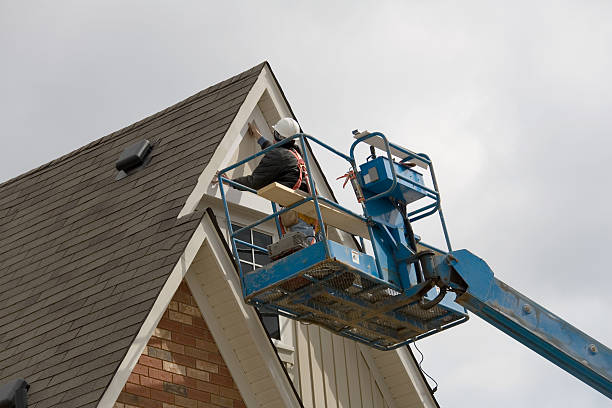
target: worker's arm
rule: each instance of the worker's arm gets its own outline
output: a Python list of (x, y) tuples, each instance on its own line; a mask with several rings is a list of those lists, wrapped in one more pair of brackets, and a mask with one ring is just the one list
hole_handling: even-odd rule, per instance
[[(232, 180), (234, 181), (251, 188), (258, 189), (273, 182), (278, 172), (278, 159), (276, 152), (270, 152), (263, 157), (263, 158), (252, 174), (248, 176), (239, 177)], [(246, 135), (256, 139), (262, 150), (272, 146), (271, 142), (264, 138), (254, 122), (249, 122)], [(219, 180), (218, 178), (219, 174), (217, 172), (212, 181), (213, 184), (217, 184)], [(240, 190), (245, 190), (235, 186), (231, 186)]]
[(279, 173), (279, 165), (283, 160), (277, 152), (278, 148), (273, 150), (264, 155), (258, 166), (256, 167), (251, 175), (244, 176), (233, 179), (233, 181), (256, 190), (257, 190), (275, 181), (275, 180)]
[[(239, 177), (232, 180), (236, 182), (256, 190), (273, 182), (278, 171), (275, 156), (276, 156), (275, 152), (268, 152), (262, 159), (251, 175)], [(256, 139), (262, 150), (272, 145), (268, 140), (264, 138), (254, 122), (249, 122), (248, 127), (247, 134)]]
[(272, 143), (262, 136), (261, 133), (254, 122), (249, 122), (248, 127), (247, 134), (252, 137), (255, 138), (257, 142), (260, 146), (262, 150), (272, 145)]

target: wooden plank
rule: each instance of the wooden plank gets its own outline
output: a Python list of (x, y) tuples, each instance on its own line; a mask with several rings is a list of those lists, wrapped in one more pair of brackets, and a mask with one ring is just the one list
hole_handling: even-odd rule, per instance
[(334, 356), (335, 370), (337, 389), (338, 408), (349, 408), (349, 398), (348, 383), (345, 354), (343, 338), (337, 335), (332, 335), (332, 339)]
[(301, 398), (305, 407), (313, 407), (313, 399), (312, 382), (310, 368), (310, 359), (307, 330), (308, 326), (298, 323), (296, 329), (297, 345), (296, 350), (299, 367)]
[(337, 408), (337, 402), (336, 378), (334, 360), (334, 355), (332, 341), (332, 336), (330, 332), (324, 329), (320, 329), (321, 348), (322, 352), (323, 370), (325, 389), (326, 408)]
[[(362, 142), (372, 146), (373, 146), (385, 152), (384, 155), (386, 158), (386, 150), (385, 145), (383, 141), (380, 137), (373, 137)], [(410, 156), (401, 151), (391, 146), (390, 145), (390, 150), (391, 154), (402, 159)], [(408, 162), (414, 163), (418, 166), (424, 169), (428, 169), (428, 164), (424, 161), (420, 159), (411, 158)], [(355, 139), (365, 135), (370, 132), (362, 132), (354, 136)], [(402, 148), (416, 155), (416, 153), (402, 146)]]
[(325, 398), (325, 393), (323, 375), (323, 365), (320, 336), (320, 328), (314, 325), (308, 325), (309, 345), (313, 386), (313, 396), (314, 402), (313, 407), (318, 408), (324, 408), (326, 403)]
[(417, 252), (420, 252), (426, 250), (430, 250), (434, 252), (436, 256), (437, 255), (445, 255), (443, 252), (429, 248), (424, 246), (419, 243), (417, 243)]
[[(324, 203), (319, 203), (321, 214), (325, 224), (335, 227), (354, 235), (360, 236), (366, 239), (370, 239), (366, 223), (346, 213), (340, 211)], [(293, 190), (281, 184), (275, 182), (268, 185), (257, 191), (258, 195), (285, 207), (292, 205), (309, 195), (301, 190)], [(316, 218), (317, 216), (313, 200), (296, 207), (295, 211), (309, 217)]]
[(361, 395), (357, 359), (357, 350), (354, 341), (345, 338), (344, 341), (345, 348), (346, 366), (348, 381), (350, 405), (351, 408), (357, 408), (362, 407), (361, 400)]

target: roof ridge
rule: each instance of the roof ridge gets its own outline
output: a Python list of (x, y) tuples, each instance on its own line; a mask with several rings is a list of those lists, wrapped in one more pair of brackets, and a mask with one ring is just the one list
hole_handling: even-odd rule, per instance
[(204, 95), (213, 91), (217, 92), (221, 90), (225, 87), (235, 82), (247, 79), (256, 73), (259, 74), (264, 67), (270, 63), (265, 61), (241, 73), (206, 88), (187, 98), (131, 124), (104, 136), (61, 156), (12, 178), (0, 183), (0, 189), (35, 173), (37, 173), (55, 164), (77, 156), (82, 152), (101, 143), (105, 142), (117, 135), (135, 129), (152, 121), (193, 101)]

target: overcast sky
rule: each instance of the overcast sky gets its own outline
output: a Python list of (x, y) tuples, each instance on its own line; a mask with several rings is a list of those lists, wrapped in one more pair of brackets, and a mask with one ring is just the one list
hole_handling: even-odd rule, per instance
[[(612, 344), (610, 266), (606, 259), (612, 233), (610, 168), (612, 141), (612, 4), (608, 1), (464, 1), (365, 1), (251, 2), (239, 5), (233, 2), (77, 1), (32, 2), (0, 0), (0, 181), (4, 181), (145, 117), (265, 60), (269, 61), (304, 129), (340, 149), (348, 151), (351, 129), (382, 130), (392, 141), (429, 154), (435, 162), (453, 247), (467, 248), (486, 260), (498, 277), (605, 344)], [(470, 322), (419, 343), (425, 355), (424, 368), (439, 382), (437, 397), (441, 407), (609, 407), (611, 401), (472, 315)], [(427, 241), (440, 242), (437, 229), (414, 227)], [(329, 167), (330, 184), (344, 169)]]

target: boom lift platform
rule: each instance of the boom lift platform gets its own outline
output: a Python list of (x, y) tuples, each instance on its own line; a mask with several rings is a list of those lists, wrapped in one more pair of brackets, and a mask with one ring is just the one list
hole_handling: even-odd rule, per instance
[[(497, 279), (484, 261), (466, 250), (452, 251), (440, 202), (440, 195), (432, 162), (426, 154), (418, 154), (389, 142), (383, 133), (358, 133), (348, 156), (307, 134), (297, 134), (220, 171), (220, 190), (224, 205), (232, 249), (238, 266), (245, 301), (263, 311), (272, 312), (300, 321), (319, 325), (333, 332), (381, 350), (390, 350), (461, 324), (468, 319), (467, 309), (612, 399), (612, 351), (603, 345)], [(256, 191), (233, 181), (224, 174), (292, 140), (300, 144), (308, 174), (312, 174), (306, 140), (325, 148), (348, 162), (352, 170), (347, 174), (364, 214), (357, 214), (318, 194), (311, 195), (274, 183)], [(318, 224), (341, 229), (360, 238), (359, 251), (328, 239), (325, 228), (321, 230), (322, 240), (250, 272), (243, 271), (239, 250), (250, 249), (266, 255), (269, 250), (237, 238), (242, 233), (273, 219), (282, 237), (279, 216), (292, 210), (317, 220)], [(250, 225), (234, 230), (225, 196), (224, 183), (266, 198), (271, 202), (272, 213)], [(442, 251), (423, 242), (412, 231), (413, 223), (438, 213), (447, 249)], [(354, 150), (361, 143), (369, 143), (371, 154), (365, 162), (357, 163)], [(309, 177), (310, 191), (317, 192), (313, 178)], [(423, 172), (427, 174), (432, 186), (427, 186)], [(385, 153), (376, 157), (375, 147)], [(372, 249), (366, 252), (365, 239)]]

